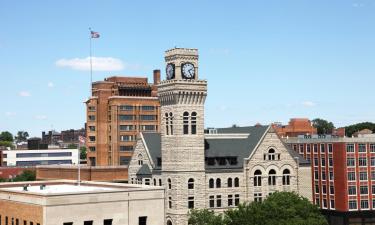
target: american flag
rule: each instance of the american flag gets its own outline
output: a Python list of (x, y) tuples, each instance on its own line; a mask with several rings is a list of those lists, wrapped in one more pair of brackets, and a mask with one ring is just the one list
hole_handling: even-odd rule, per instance
[(85, 143), (85, 137), (81, 136), (79, 136), (79, 142), (83, 144)]
[(91, 31), (91, 38), (99, 38), (100, 36), (101, 35), (97, 32), (93, 31)]

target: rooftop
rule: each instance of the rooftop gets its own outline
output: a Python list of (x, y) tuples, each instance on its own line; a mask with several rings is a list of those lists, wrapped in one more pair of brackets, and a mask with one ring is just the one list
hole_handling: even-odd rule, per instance
[[(79, 186), (74, 184), (53, 184), (51, 185), (44, 185), (46, 186), (38, 185), (29, 185), (31, 186), (26, 185), (25, 187), (27, 188), (27, 192), (32, 193), (47, 194), (52, 194), (71, 193), (96, 192), (109, 191), (120, 190), (120, 188), (107, 187), (95, 186), (88, 186), (84, 185), (84, 184)], [(11, 191), (26, 192), (26, 190), (24, 190), (24, 186), (13, 186), (15, 187), (11, 187), (3, 188), (3, 190)]]

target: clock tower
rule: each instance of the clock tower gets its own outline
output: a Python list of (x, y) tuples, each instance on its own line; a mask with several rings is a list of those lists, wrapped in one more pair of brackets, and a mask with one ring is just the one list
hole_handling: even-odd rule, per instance
[(163, 182), (166, 188), (166, 200), (167, 224), (187, 225), (188, 211), (194, 208), (205, 208), (205, 165), (204, 142), (204, 105), (207, 93), (207, 81), (198, 79), (198, 49), (176, 48), (165, 51), (166, 73), (167, 79), (161, 82), (158, 87), (158, 94), (161, 106), (161, 138), (162, 172)]

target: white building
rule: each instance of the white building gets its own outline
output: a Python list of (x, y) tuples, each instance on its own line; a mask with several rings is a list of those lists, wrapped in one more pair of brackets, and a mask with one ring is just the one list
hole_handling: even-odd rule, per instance
[(161, 225), (165, 224), (164, 199), (164, 189), (160, 187), (94, 182), (83, 182), (79, 185), (73, 181), (57, 180), (59, 181), (38, 182), (6, 183), (0, 184), (0, 224), (8, 224), (19, 225), (23, 224), (32, 225)]
[(11, 150), (3, 151), (3, 161), (4, 166), (27, 166), (48, 165), (56, 165), (73, 164), (77, 164), (79, 159), (79, 149), (47, 149), (45, 150)]
[(312, 200), (310, 163), (283, 144), (271, 126), (240, 127), (217, 129), (213, 129), (205, 133), (204, 126), (204, 105), (207, 94), (207, 81), (198, 79), (198, 51), (194, 49), (186, 49), (177, 48), (166, 51), (165, 57), (166, 63), (167, 80), (161, 82), (157, 89), (161, 106), (161, 133), (141, 133), (129, 166), (129, 182), (147, 184), (166, 187), (166, 225), (187, 225), (188, 211), (194, 208), (209, 208), (218, 212), (236, 207), (240, 202), (259, 201), (276, 191), (294, 191)]

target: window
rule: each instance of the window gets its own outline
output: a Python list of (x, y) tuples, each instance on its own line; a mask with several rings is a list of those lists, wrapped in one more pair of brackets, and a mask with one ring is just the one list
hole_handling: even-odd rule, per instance
[(269, 171), (268, 184), (268, 185), (272, 186), (276, 185), (276, 171), (272, 169)]
[(273, 149), (269, 149), (268, 154), (268, 160), (275, 160), (275, 150)]
[(214, 180), (212, 177), (209, 181), (209, 188), (214, 188)]
[(330, 157), (329, 160), (329, 167), (333, 167), (333, 158)]
[(192, 112), (191, 117), (191, 133), (193, 134), (197, 134), (197, 114), (196, 112)]
[(371, 179), (374, 180), (375, 180), (375, 171), (371, 171)]
[(119, 120), (122, 121), (130, 121), (135, 120), (135, 116), (133, 115), (119, 115)]
[(84, 221), (84, 225), (93, 225), (93, 221)]
[(322, 175), (321, 179), (324, 180), (326, 180), (326, 172), (324, 171), (322, 171)]
[(322, 185), (322, 194), (326, 194), (327, 192), (327, 190), (326, 185)]
[(329, 178), (332, 182), (334, 180), (334, 176), (333, 171), (329, 171)]
[(228, 178), (227, 182), (227, 186), (230, 187), (234, 186), (232, 184), (232, 178)]
[(321, 153), (325, 153), (325, 144), (321, 144), (320, 147), (320, 149)]
[(254, 201), (257, 202), (262, 202), (262, 193), (254, 193)]
[(162, 186), (162, 181), (163, 180), (159, 179), (159, 186)]
[(96, 130), (95, 127), (96, 126), (89, 126), (89, 130), (92, 132), (94, 132)]
[(315, 198), (315, 203), (319, 208), (320, 203), (319, 198)]
[(96, 147), (90, 146), (89, 149), (89, 151), (94, 152), (96, 151)]
[(131, 131), (135, 130), (135, 126), (133, 125), (120, 125), (119, 128), (120, 131)]
[(157, 157), (157, 166), (160, 167), (162, 166), (162, 158), (161, 157)]
[(91, 142), (95, 142), (96, 139), (95, 136), (89, 136), (89, 141)]
[(290, 185), (290, 171), (287, 169), (286, 168), (283, 172), (283, 176), (282, 181), (283, 185)]
[(221, 180), (222, 179), (218, 178), (216, 180), (216, 188), (221, 188)]
[(316, 184), (315, 187), (315, 193), (319, 193), (319, 185)]
[(314, 172), (314, 179), (317, 180), (319, 179), (319, 173), (316, 169)]
[(239, 187), (239, 178), (236, 177), (234, 180), (234, 185), (235, 187)]
[(365, 181), (363, 180), (367, 180), (367, 172), (361, 172), (359, 173), (360, 177), (360, 180)]
[(316, 157), (314, 157), (314, 166), (319, 166), (318, 158)]
[(122, 111), (133, 111), (134, 109), (135, 108), (131, 105), (123, 105), (119, 106), (119, 109)]
[(235, 206), (238, 206), (240, 201), (240, 196), (241, 195), (237, 194), (235, 196)]
[(308, 144), (306, 146), (306, 152), (309, 153), (311, 152), (311, 146), (312, 145)]
[(222, 205), (221, 195), (217, 195), (216, 198), (217, 207), (220, 208)]
[(140, 120), (147, 121), (153, 121), (157, 120), (157, 116), (155, 115), (140, 115)]
[(356, 172), (348, 172), (348, 180), (351, 181), (355, 181), (356, 180), (355, 173)]
[(233, 195), (228, 195), (228, 207), (233, 206)]
[(375, 143), (373, 143), (369, 145), (370, 147), (370, 152), (375, 152)]
[(129, 165), (131, 158), (130, 156), (120, 156), (119, 159), (119, 164), (122, 165)]
[(323, 208), (327, 208), (327, 199), (323, 199)]
[(138, 157), (138, 165), (143, 165), (143, 158), (142, 154), (139, 154)]
[(262, 186), (262, 174), (260, 170), (256, 170), (254, 173), (254, 186)]
[(346, 152), (349, 153), (353, 153), (355, 151), (354, 146), (354, 144), (347, 144), (346, 147)]
[(368, 200), (362, 200), (360, 201), (361, 207), (361, 209), (368, 209), (369, 207)]
[[(173, 118), (174, 120), (173, 113), (171, 112), (169, 113), (170, 127), (170, 133), (172, 136), (174, 132), (173, 125)], [(156, 127), (155, 130), (157, 130)]]
[(126, 151), (133, 151), (134, 149), (134, 147), (129, 145), (130, 146), (120, 146), (120, 149), (119, 149), (121, 152)]
[(358, 144), (358, 152), (366, 152), (366, 144)]
[(367, 158), (361, 157), (359, 159), (359, 166), (367, 166)]
[(303, 154), (304, 150), (304, 146), (305, 145), (301, 144), (299, 146), (299, 153), (302, 154)]
[(330, 189), (330, 194), (334, 194), (334, 188), (333, 184), (331, 184)]
[(189, 134), (189, 114), (188, 112), (184, 112), (183, 117), (183, 134)]
[(142, 225), (147, 225), (147, 217), (145, 216), (141, 216), (143, 217), (139, 217), (139, 223), (137, 224)]
[(331, 199), (330, 202), (330, 208), (333, 209), (335, 208), (335, 201)]
[(347, 165), (348, 167), (352, 167), (355, 166), (355, 159), (353, 158), (347, 158)]
[(170, 177), (169, 179), (168, 177), (168, 189), (170, 190), (172, 186), (171, 181)]
[(93, 115), (89, 115), (88, 118), (89, 121), (95, 121), (96, 117)]
[(88, 106), (88, 111), (96, 111), (96, 107), (94, 106)]
[(194, 189), (194, 179), (192, 178), (191, 177), (188, 181), (188, 189)]
[(349, 200), (349, 209), (357, 209), (357, 201), (355, 200)]
[(360, 186), (360, 194), (367, 195), (368, 193), (368, 186)]
[[(73, 225), (73, 222), (66, 222), (64, 223), (62, 224), (64, 225)], [(24, 221), (24, 225), (26, 225), (26, 221)], [(6, 223), (7, 223), (7, 222), (6, 221)]]
[(166, 126), (165, 124), (166, 128), (166, 135), (169, 135), (169, 120), (168, 113), (165, 113), (165, 118)]
[(324, 167), (326, 166), (326, 163), (325, 158), (321, 158), (321, 166)]
[(214, 208), (215, 207), (214, 204), (215, 203), (214, 196), (209, 196), (209, 206), (210, 208)]
[(314, 143), (313, 148), (314, 153), (317, 153), (318, 151), (318, 146), (319, 145), (315, 144)]
[(120, 141), (124, 142), (128, 142), (133, 141), (135, 140), (135, 136), (131, 135), (121, 135), (120, 137)]
[(190, 209), (194, 209), (194, 197), (190, 196), (189, 198), (188, 196), (188, 208)]
[(141, 106), (141, 110), (144, 111), (151, 111), (155, 110), (156, 107), (154, 106), (149, 106), (145, 105), (147, 106)]
[(370, 165), (373, 166), (375, 166), (375, 157), (371, 157), (370, 161)]
[(333, 145), (332, 144), (328, 144), (328, 151), (329, 153), (333, 153)]

